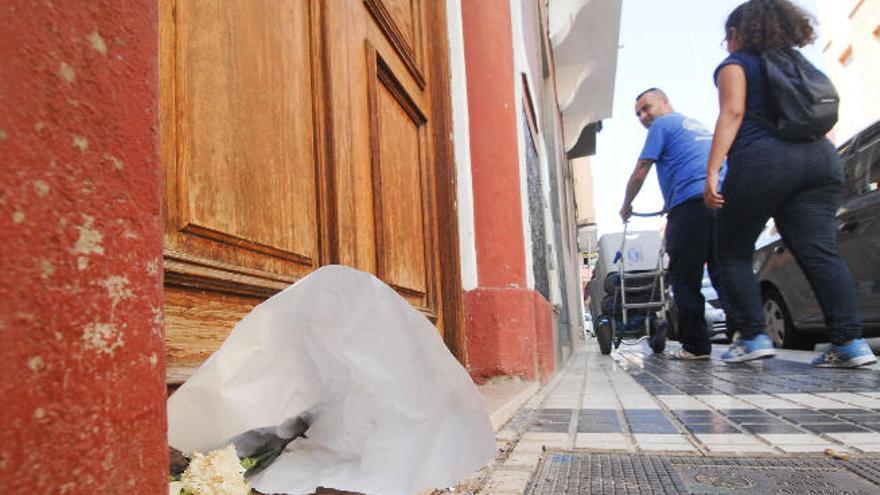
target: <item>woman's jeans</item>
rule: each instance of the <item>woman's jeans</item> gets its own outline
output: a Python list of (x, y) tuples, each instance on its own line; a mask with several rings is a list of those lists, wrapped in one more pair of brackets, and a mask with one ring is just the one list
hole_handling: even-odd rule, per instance
[(790, 143), (769, 136), (735, 150), (729, 156), (727, 174), (721, 190), (726, 204), (719, 210), (716, 223), (716, 257), (728, 306), (733, 313), (742, 339), (751, 339), (765, 331), (765, 321), (762, 309), (761, 289), (752, 268), (754, 244), (769, 218), (773, 217), (784, 242), (794, 256), (810, 284), (823, 312), (832, 343), (839, 345), (862, 336), (854, 283), (847, 266), (838, 253), (835, 215), (841, 201), (843, 177), (842, 165), (832, 144), (825, 139), (810, 143)]

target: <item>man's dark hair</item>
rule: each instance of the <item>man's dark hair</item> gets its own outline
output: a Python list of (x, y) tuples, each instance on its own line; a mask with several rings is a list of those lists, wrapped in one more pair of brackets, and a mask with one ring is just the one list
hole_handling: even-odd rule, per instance
[(642, 92), (636, 97), (636, 102), (643, 96), (650, 93), (654, 93), (663, 99), (668, 99), (667, 95), (660, 89), (656, 87), (652, 87)]
[(772, 49), (791, 49), (808, 45), (815, 40), (816, 35), (811, 22), (811, 17), (800, 8), (787, 0), (751, 0), (740, 5), (731, 12), (725, 24), (726, 35), (730, 36), (731, 29), (735, 29), (738, 35), (742, 50), (759, 54)]

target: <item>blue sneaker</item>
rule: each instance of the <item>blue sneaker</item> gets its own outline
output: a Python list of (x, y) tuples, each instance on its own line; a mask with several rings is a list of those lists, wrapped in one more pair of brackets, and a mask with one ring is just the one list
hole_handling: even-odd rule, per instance
[(813, 366), (829, 368), (851, 368), (876, 363), (877, 359), (867, 343), (862, 339), (855, 339), (844, 345), (832, 345), (828, 350), (821, 354), (812, 361)]
[(729, 349), (721, 357), (722, 361), (730, 363), (739, 362), (743, 362), (758, 359), (774, 357), (776, 353), (771, 340), (766, 334), (760, 334), (752, 339), (743, 339), (735, 336), (733, 343)]

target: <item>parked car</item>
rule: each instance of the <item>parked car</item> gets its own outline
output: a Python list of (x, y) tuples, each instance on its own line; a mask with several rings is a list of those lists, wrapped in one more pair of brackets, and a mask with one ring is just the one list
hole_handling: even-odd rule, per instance
[[(842, 206), (838, 211), (838, 247), (854, 278), (860, 311), (866, 336), (880, 336), (880, 189), (880, 122), (877, 122), (837, 148), (844, 165), (845, 181)], [(753, 268), (761, 284), (764, 310), (769, 335), (777, 347), (800, 347), (827, 339), (823, 316), (812, 290), (789, 250), (771, 227), (761, 238), (756, 246)]]
[[(704, 267), (701, 291), (705, 300), (705, 310), (704, 312), (708, 331), (712, 340), (718, 340), (727, 341), (730, 337), (726, 324), (726, 316), (720, 304), (718, 293), (712, 284), (707, 271)], [(678, 332), (677, 325), (678, 321), (677, 308), (674, 303), (674, 294), (671, 288), (669, 289), (670, 299), (670, 303), (667, 312), (667, 321), (669, 322), (668, 333), (669, 337), (678, 341)]]

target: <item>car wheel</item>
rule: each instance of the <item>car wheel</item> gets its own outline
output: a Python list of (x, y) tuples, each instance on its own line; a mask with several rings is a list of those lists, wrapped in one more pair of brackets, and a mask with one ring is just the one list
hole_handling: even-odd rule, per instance
[(768, 287), (763, 294), (763, 310), (765, 318), (767, 335), (771, 338), (775, 347), (782, 348), (791, 348), (795, 347), (796, 341), (796, 332), (789, 313), (786, 306), (777, 290)]

